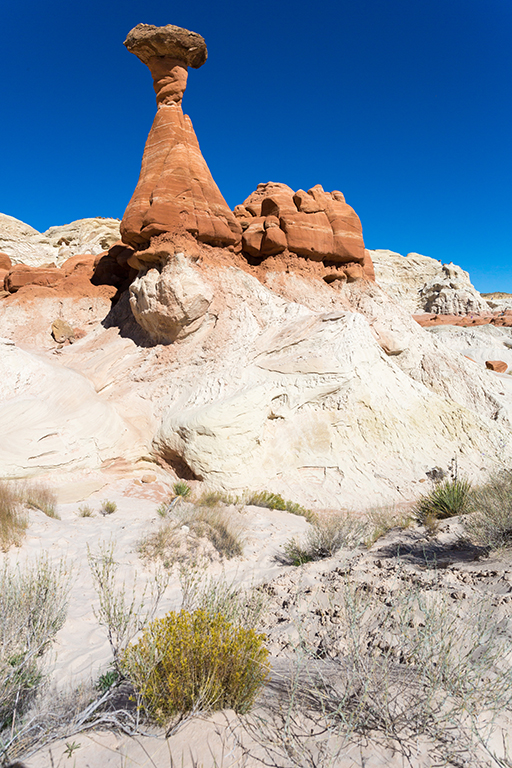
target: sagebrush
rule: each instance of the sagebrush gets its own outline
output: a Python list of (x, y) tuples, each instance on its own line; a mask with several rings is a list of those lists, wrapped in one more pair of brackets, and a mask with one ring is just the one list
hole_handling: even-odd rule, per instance
[(331, 557), (340, 549), (344, 547), (356, 547), (363, 542), (367, 534), (368, 526), (366, 521), (353, 513), (339, 512), (326, 512), (317, 516), (302, 540), (295, 538), (290, 539), (284, 546), (285, 559), (292, 565), (301, 565), (308, 562)]
[(35, 561), (21, 566), (12, 566), (6, 561), (0, 571), (0, 732), (11, 725), (24, 711), (39, 690), (44, 680), (44, 662), (54, 637), (65, 621), (70, 587), (70, 573), (64, 561), (53, 566), (44, 555)]

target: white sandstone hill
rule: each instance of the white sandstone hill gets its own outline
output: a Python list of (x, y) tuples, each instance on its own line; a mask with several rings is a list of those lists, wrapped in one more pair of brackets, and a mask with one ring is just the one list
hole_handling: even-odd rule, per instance
[(9, 256), (13, 264), (21, 263), (36, 267), (52, 263), (59, 266), (67, 259), (78, 254), (99, 254), (109, 248), (120, 238), (119, 229), (120, 222), (116, 219), (106, 218), (89, 218), (78, 220), (62, 226), (52, 226), (43, 234), (28, 225), (11, 216), (0, 214), (0, 252), (5, 253)]
[(492, 308), (471, 283), (469, 274), (453, 263), (444, 264), (432, 258), (415, 253), (410, 253), (406, 256), (387, 250), (369, 250), (374, 265), (376, 282), (412, 314), (426, 313), (464, 315), (474, 313), (488, 313)]
[[(370, 503), (409, 500), (422, 490), (426, 474), (434, 465), (446, 467), (455, 455), (462, 472), (477, 480), (512, 458), (511, 433), (512, 381), (466, 359), (413, 321), (410, 312), (373, 283), (327, 283), (299, 269), (287, 271), (269, 266), (267, 272), (234, 263), (228, 251), (224, 263), (211, 263), (212, 248), (178, 248), (166, 267), (144, 269), (113, 309), (89, 319), (83, 338), (60, 349), (49, 334), (56, 312), (74, 326), (84, 321), (83, 309), (53, 298), (40, 298), (31, 305), (13, 296), (0, 302), (0, 335), (6, 337), (0, 352), (1, 408), (6, 450), (0, 455), (0, 477), (15, 477), (103, 468), (119, 459), (134, 467), (139, 460), (160, 462), (179, 476), (201, 480), (208, 486), (233, 491), (265, 488), (316, 506), (348, 505), (361, 507)], [(37, 315), (37, 329), (29, 324), (30, 306)], [(20, 325), (12, 321), (19, 311)]]

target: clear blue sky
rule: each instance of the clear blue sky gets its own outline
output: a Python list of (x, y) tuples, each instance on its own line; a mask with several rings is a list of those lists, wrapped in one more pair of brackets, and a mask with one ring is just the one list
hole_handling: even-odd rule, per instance
[(204, 156), (230, 207), (242, 201), (261, 181), (281, 181), (298, 190), (319, 183), (327, 190), (340, 189), (361, 218), (367, 247), (407, 252), (416, 251), (468, 269), (478, 290), (512, 292), (512, 4), (511, 0), (283, 0), (253, 2), (133, 0), (76, 3), (69, 0), (3, 0), (0, 97), (1, 174), (0, 179), (0, 211), (25, 221), (40, 230), (87, 216), (122, 216), (137, 180), (143, 148), (156, 108), (149, 70), (121, 45), (128, 31), (139, 22), (161, 25), (171, 23), (202, 33), (210, 54), (203, 68), (191, 71), (183, 108), (191, 116)]

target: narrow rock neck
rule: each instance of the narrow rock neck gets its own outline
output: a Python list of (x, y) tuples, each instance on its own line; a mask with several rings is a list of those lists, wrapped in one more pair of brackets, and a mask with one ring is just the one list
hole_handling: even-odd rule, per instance
[(167, 56), (152, 56), (149, 61), (148, 66), (151, 72), (153, 79), (153, 84), (156, 95), (157, 106), (174, 103), (180, 107), (187, 84), (188, 72), (188, 68), (184, 62)]

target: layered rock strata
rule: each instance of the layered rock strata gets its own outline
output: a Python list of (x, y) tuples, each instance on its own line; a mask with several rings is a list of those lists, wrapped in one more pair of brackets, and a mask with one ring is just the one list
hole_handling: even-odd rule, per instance
[(190, 118), (182, 112), (181, 103), (187, 85), (188, 67), (198, 68), (206, 61), (207, 51), (204, 39), (199, 35), (172, 25), (161, 27), (139, 24), (128, 35), (124, 43), (128, 50), (136, 55), (151, 70), (157, 102), (157, 112), (145, 147), (138, 184), (125, 212), (121, 225), (121, 234), (124, 242), (136, 248), (145, 247), (154, 236), (169, 232), (189, 232), (202, 242), (218, 246), (230, 246), (240, 242), (241, 228), (216, 185), (201, 152)]
[(361, 222), (354, 210), (346, 203), (343, 195), (340, 191), (325, 192), (320, 184), (307, 191), (301, 190), (294, 192), (287, 184), (269, 182), (258, 185), (257, 189), (240, 205), (235, 208), (235, 216), (239, 219), (243, 230), (242, 245), (243, 251), (253, 258), (260, 259), (279, 254), (287, 250), (302, 257), (323, 262), (335, 268), (343, 265), (343, 270), (340, 274), (333, 270), (332, 279), (354, 280), (364, 276), (373, 279), (371, 260), (365, 253)]

